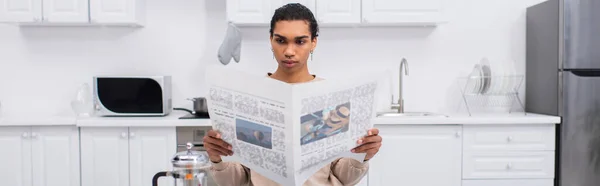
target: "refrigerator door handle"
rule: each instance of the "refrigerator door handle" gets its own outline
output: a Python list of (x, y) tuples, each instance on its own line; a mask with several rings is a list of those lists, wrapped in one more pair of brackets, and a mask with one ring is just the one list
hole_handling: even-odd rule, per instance
[(600, 70), (571, 70), (567, 71), (570, 72), (574, 75), (580, 77), (600, 77)]

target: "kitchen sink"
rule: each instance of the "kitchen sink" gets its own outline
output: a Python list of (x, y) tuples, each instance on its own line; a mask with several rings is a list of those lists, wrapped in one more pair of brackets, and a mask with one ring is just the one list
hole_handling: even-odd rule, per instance
[(378, 112), (377, 117), (449, 117), (447, 116), (442, 114), (427, 112), (405, 112), (401, 113), (395, 112), (382, 112), (384, 113), (379, 113)]

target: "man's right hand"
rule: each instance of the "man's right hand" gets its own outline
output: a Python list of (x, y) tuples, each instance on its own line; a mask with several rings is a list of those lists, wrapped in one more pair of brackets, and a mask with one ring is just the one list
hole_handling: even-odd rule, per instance
[(222, 136), (216, 131), (212, 130), (211, 129), (203, 139), (203, 143), (206, 150), (209, 156), (209, 158), (213, 163), (217, 163), (222, 161), (221, 156), (228, 156), (233, 155), (232, 148), (232, 146), (226, 142), (221, 139)]

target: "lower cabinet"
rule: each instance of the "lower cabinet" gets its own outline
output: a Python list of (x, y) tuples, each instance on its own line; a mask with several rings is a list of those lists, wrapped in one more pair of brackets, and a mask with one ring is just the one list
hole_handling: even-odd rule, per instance
[(499, 180), (495, 180), (491, 179), (489, 180), (464, 180), (462, 184), (462, 186), (553, 186), (554, 184), (554, 180), (552, 179), (515, 179)]
[(0, 154), (0, 175), (1, 185), (20, 186), (80, 186), (79, 155), (79, 132), (77, 127), (73, 126), (51, 126), (47, 127), (29, 126), (24, 127), (0, 127), (0, 149), (3, 151)]
[[(176, 132), (175, 127), (89, 127), (83, 127), (81, 130), (81, 168), (82, 186), (147, 186), (151, 185), (152, 177), (158, 172), (172, 170), (170, 159), (176, 152)], [(162, 178), (158, 181), (160, 186), (173, 186), (173, 178)]]
[(370, 162), (370, 170), (368, 178), (368, 186), (389, 186), (408, 185), (431, 186), (460, 186), (462, 181), (461, 176), (462, 130), (460, 125), (376, 125), (383, 139), (381, 148), (377, 155)]
[[(370, 162), (370, 171), (358, 185), (363, 186), (391, 186), (404, 185), (439, 186), (552, 186), (554, 177), (555, 125), (530, 124), (532, 125), (375, 125), (380, 131), (383, 141), (379, 152)], [(170, 161), (176, 150), (176, 127), (91, 127), (61, 126), (21, 126), (17, 127), (0, 127), (0, 175), (1, 185), (24, 186), (149, 186), (156, 172), (172, 170)], [(160, 178), (159, 186), (174, 186), (174, 180), (170, 178)]]
[(511, 125), (491, 125), (376, 125), (383, 139), (382, 146), (378, 154), (371, 160), (368, 181), (368, 186), (385, 186), (408, 185), (431, 186), (547, 186), (553, 186), (555, 163), (555, 125), (551, 124)]

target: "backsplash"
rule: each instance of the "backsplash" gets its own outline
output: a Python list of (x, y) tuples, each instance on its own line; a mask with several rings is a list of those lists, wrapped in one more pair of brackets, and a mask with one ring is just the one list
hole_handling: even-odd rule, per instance
[[(0, 99), (3, 115), (23, 115), (27, 114), (50, 115), (71, 111), (70, 100), (74, 98), (79, 84), (90, 83), (93, 75), (173, 75), (173, 94), (175, 106), (188, 106), (192, 104), (184, 98), (204, 96), (204, 70), (206, 65), (219, 63), (217, 59), (217, 51), (226, 30), (225, 11), (225, 2), (215, 0), (181, 1), (147, 0), (147, 24), (145, 28), (77, 27), (20, 27), (9, 25), (0, 25), (0, 80)], [(321, 27), (319, 42), (310, 65), (314, 73), (325, 78), (334, 77), (339, 74), (364, 73), (368, 71), (390, 70), (393, 89), (382, 91), (382, 102), (389, 102), (391, 92), (397, 99), (398, 69), (401, 58), (407, 58), (409, 65), (409, 75), (404, 78), (405, 111), (431, 111), (438, 112), (455, 111), (461, 102), (455, 78), (466, 75), (481, 58), (486, 57), (497, 63), (514, 59), (517, 73), (523, 73), (525, 64), (525, 7), (540, 2), (540, 0), (456, 0), (449, 8), (449, 23), (436, 28), (426, 27), (370, 27), (348, 28)], [(230, 66), (258, 73), (272, 72), (276, 67), (270, 50), (267, 27), (259, 28), (241, 28), (244, 36), (240, 63), (230, 62)]]

